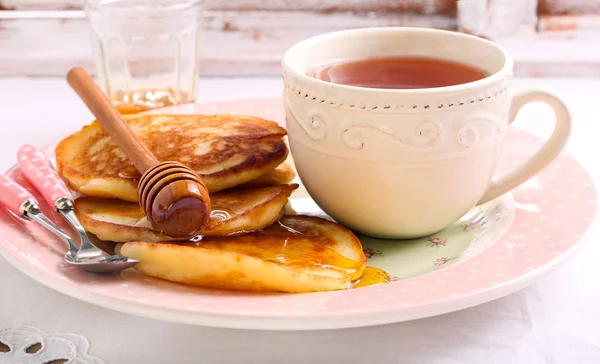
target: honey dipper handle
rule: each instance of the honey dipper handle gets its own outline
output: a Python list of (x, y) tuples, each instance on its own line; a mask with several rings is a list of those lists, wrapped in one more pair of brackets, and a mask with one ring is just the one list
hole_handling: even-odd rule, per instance
[(118, 146), (132, 162), (141, 174), (142, 174), (159, 163), (153, 154), (139, 138), (100, 88), (96, 84), (92, 78), (83, 68), (75, 67), (70, 70), (67, 74), (67, 81), (74, 90)]

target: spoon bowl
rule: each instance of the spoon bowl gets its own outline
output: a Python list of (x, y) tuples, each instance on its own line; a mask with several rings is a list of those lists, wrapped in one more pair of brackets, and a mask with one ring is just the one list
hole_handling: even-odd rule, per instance
[(136, 265), (140, 261), (121, 256), (113, 256), (79, 260), (72, 256), (71, 254), (67, 253), (64, 258), (64, 261), (68, 264), (87, 271), (95, 273), (111, 273), (127, 269)]

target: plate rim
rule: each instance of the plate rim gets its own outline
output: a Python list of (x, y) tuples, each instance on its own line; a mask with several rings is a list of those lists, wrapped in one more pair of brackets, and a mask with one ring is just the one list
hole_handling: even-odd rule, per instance
[(180, 311), (145, 305), (141, 303), (127, 302), (93, 292), (71, 287), (67, 284), (51, 278), (38, 271), (29, 269), (27, 265), (13, 259), (6, 249), (0, 248), (0, 255), (15, 268), (39, 283), (58, 292), (93, 305), (136, 316), (169, 322), (220, 328), (239, 329), (295, 331), (341, 329), (362, 327), (396, 323), (431, 317), (443, 314), (462, 310), (492, 301), (519, 291), (527, 287), (537, 278), (554, 270), (572, 258), (587, 245), (589, 235), (597, 229), (593, 226), (599, 217), (596, 213), (589, 228), (576, 245), (567, 250), (556, 259), (534, 270), (502, 284), (475, 292), (467, 296), (458, 297), (446, 302), (392, 311), (375, 312), (367, 315), (358, 313), (351, 316), (317, 317), (291, 316), (273, 317), (258, 317), (239, 315)]
[[(210, 313), (197, 311), (193, 312), (148, 305), (140, 302), (125, 301), (88, 290), (75, 287), (47, 275), (40, 271), (32, 269), (25, 263), (18, 260), (6, 249), (0, 246), (0, 256), (22, 273), (45, 286), (68, 296), (93, 305), (136, 316), (176, 323), (235, 329), (274, 330), (288, 330), (292, 331), (313, 330), (342, 329), (396, 323), (435, 316), (476, 306), (509, 295), (529, 286), (535, 279), (556, 269), (571, 259), (587, 245), (590, 237), (598, 228), (596, 224), (599, 218), (600, 205), (597, 205), (588, 227), (575, 244), (562, 252), (558, 257), (531, 271), (497, 285), (474, 291), (467, 295), (455, 297), (444, 302), (433, 303), (412, 307), (403, 307), (398, 305), (396, 309), (379, 310), (365, 314), (360, 312), (353, 314), (326, 316), (257, 316), (229, 313)], [(151, 111), (154, 112), (173, 113), (173, 109), (198, 105), (210, 105), (234, 102), (275, 101), (281, 98), (245, 98), (241, 99), (179, 105)], [(587, 168), (571, 153), (564, 151), (563, 153), (571, 157), (594, 182)], [(594, 196), (599, 197), (595, 182), (592, 187)], [(519, 132), (534, 135), (528, 131), (518, 128)], [(16, 166), (11, 166), (4, 174), (13, 170)]]

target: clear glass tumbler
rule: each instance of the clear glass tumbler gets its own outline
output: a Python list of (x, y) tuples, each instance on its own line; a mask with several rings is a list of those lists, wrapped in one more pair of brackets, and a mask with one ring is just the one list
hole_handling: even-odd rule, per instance
[(195, 101), (202, 17), (205, 0), (86, 0), (85, 8), (92, 30), (93, 46), (98, 82), (121, 113), (134, 113), (146, 110)]

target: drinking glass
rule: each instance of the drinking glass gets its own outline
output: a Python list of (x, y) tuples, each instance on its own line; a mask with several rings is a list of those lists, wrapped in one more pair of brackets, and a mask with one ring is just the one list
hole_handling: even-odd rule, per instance
[(205, 0), (86, 0), (85, 10), (92, 29), (93, 50), (98, 82), (121, 113), (134, 113), (146, 110), (195, 101), (202, 16)]

